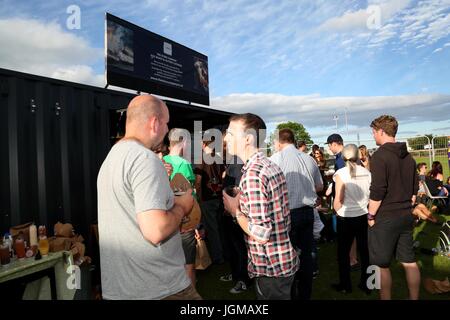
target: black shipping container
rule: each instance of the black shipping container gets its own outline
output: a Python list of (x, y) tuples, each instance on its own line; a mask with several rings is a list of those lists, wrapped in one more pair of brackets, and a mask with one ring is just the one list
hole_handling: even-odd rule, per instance
[[(49, 231), (49, 235), (53, 235), (53, 225), (58, 221), (72, 223), (78, 234), (88, 235), (90, 225), (96, 221), (97, 213), (96, 182), (98, 171), (111, 146), (117, 133), (123, 132), (125, 116), (116, 110), (125, 109), (134, 95), (127, 93), (74, 83), (2, 69), (0, 69), (0, 151), (0, 233), (7, 232), (11, 226), (33, 221), (38, 225), (46, 225)], [(167, 101), (171, 118), (169, 126), (186, 128), (192, 132), (194, 119), (203, 121), (203, 128), (219, 127), (228, 124), (229, 113), (177, 102)]]

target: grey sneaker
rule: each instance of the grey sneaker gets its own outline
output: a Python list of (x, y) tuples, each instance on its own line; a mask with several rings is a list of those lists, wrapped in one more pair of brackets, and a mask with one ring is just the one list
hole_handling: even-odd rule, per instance
[(235, 286), (231, 289), (230, 290), (229, 292), (233, 294), (238, 294), (247, 290), (247, 286), (244, 281), (238, 281)]
[(227, 282), (232, 281), (232, 274), (228, 274), (223, 276), (222, 276), (218, 279), (221, 281)]

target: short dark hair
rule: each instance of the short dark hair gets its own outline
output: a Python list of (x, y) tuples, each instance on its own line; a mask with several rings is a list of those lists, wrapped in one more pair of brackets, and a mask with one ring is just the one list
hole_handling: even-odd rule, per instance
[[(247, 130), (251, 129), (255, 130), (256, 134), (256, 137), (257, 147), (259, 147), (261, 143), (265, 140), (265, 135), (266, 125), (262, 118), (254, 114), (250, 113), (246, 113), (244, 114), (238, 114), (231, 116), (229, 120), (230, 122), (235, 121), (243, 121), (244, 123), (244, 129)], [(265, 130), (261, 132), (260, 130)], [(262, 139), (262, 141), (258, 140)]]
[(331, 134), (327, 139), (327, 144), (336, 143), (340, 145), (343, 145), (343, 139), (341, 135), (334, 133), (336, 134)]
[(298, 141), (297, 142), (296, 147), (299, 148), (303, 146), (306, 146), (306, 142), (302, 140)]
[(426, 166), (426, 163), (422, 162), (417, 164), (417, 168), (418, 172), (423, 166)]
[(388, 115), (383, 115), (373, 120), (370, 125), (373, 129), (378, 130), (382, 129), (387, 135), (391, 137), (395, 137), (398, 129), (398, 123), (395, 117)]
[(280, 130), (279, 129), (277, 140), (281, 143), (285, 143), (294, 144), (295, 142), (295, 138), (294, 134), (292, 130), (287, 128), (285, 128)]

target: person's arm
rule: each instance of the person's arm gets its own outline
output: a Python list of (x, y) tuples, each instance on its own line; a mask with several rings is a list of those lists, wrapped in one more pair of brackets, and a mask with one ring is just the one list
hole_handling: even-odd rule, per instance
[(155, 245), (165, 240), (175, 232), (179, 227), (183, 216), (189, 213), (193, 205), (193, 199), (190, 191), (184, 195), (174, 198), (173, 205), (169, 203), (173, 196), (164, 166), (159, 159), (143, 154), (133, 163), (130, 169), (127, 182), (132, 190), (137, 222), (144, 238)]
[(413, 193), (411, 201), (413, 207), (415, 205), (416, 201), (416, 195), (418, 194), (419, 188), (419, 183), (420, 183), (417, 171), (414, 168), (414, 174)]
[(371, 166), (371, 183), (370, 190), (369, 205), (368, 210), (370, 215), (375, 216), (380, 206), (386, 195), (388, 186), (387, 179), (387, 172), (385, 164), (383, 160), (377, 156), (376, 152), (372, 159)]
[(195, 178), (195, 189), (197, 196), (199, 200), (200, 202), (202, 198), (202, 191), (201, 182), (202, 178), (201, 175), (197, 175), (196, 173)]
[(194, 185), (197, 196), (199, 200), (199, 203), (202, 199), (202, 189), (201, 185), (202, 181), (202, 165), (193, 165), (193, 171), (195, 175), (195, 181)]
[(370, 199), (369, 202), (368, 210), (369, 214), (373, 215), (377, 215), (376, 214), (378, 210), (381, 205), (382, 201), (377, 201)]
[(145, 239), (155, 245), (159, 244), (176, 232), (179, 228), (183, 217), (191, 211), (193, 203), (192, 194), (191, 196), (192, 190), (190, 189), (185, 193), (187, 194), (175, 197), (175, 204), (171, 209), (166, 211), (162, 210), (149, 210), (144, 212), (138, 213), (137, 220), (141, 231)]
[(320, 192), (322, 191), (324, 186), (322, 176), (318, 165), (316, 164), (318, 163), (314, 163), (311, 167), (312, 167), (313, 174), (312, 172), (313, 177), (315, 186), (315, 190), (316, 192)]
[[(272, 229), (271, 220), (268, 214), (267, 207), (268, 197), (260, 177), (253, 176), (249, 177), (247, 176), (242, 184), (242, 188), (244, 191), (234, 198), (229, 196), (223, 191), (223, 198), (225, 209), (234, 217), (235, 217), (239, 225), (246, 234), (259, 243), (264, 244), (269, 241)], [(243, 206), (248, 213), (247, 215), (242, 212), (240, 206)], [(253, 187), (250, 191), (245, 187), (249, 184)], [(254, 191), (258, 189), (258, 193)]]
[(342, 180), (339, 176), (340, 175), (336, 175), (334, 178), (335, 182), (335, 196), (334, 200), (333, 205), (334, 210), (337, 211), (342, 208), (344, 200), (345, 192), (345, 186)]

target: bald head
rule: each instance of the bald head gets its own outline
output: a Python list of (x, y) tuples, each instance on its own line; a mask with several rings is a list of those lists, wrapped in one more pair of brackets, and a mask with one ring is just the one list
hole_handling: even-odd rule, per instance
[(150, 149), (162, 142), (168, 130), (169, 114), (168, 108), (162, 100), (150, 95), (142, 95), (132, 99), (127, 109), (127, 114), (125, 138), (133, 138), (138, 140)]
[(132, 99), (128, 106), (127, 111), (127, 119), (126, 123), (127, 129), (131, 126), (140, 125), (146, 122), (149, 118), (154, 116), (160, 120), (163, 116), (164, 112), (167, 108), (162, 100), (150, 95), (141, 95)]

